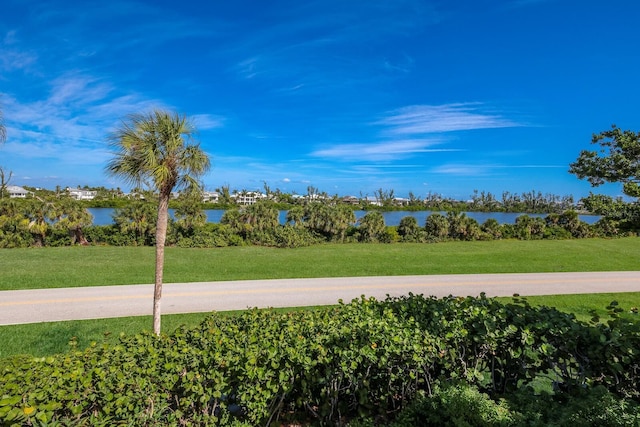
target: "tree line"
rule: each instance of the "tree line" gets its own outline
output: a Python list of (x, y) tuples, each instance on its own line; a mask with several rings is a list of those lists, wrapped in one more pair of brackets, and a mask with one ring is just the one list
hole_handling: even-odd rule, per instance
[[(560, 213), (566, 210), (577, 208), (572, 195), (562, 196), (533, 190), (520, 193), (503, 192), (498, 196), (488, 191), (474, 190), (467, 200), (458, 200), (431, 191), (421, 198), (410, 192), (407, 198), (394, 197), (394, 190), (376, 190), (374, 197), (362, 193), (359, 197), (331, 195), (312, 186), (307, 187), (307, 194), (287, 193), (277, 188), (273, 191), (265, 182), (264, 189), (252, 191), (232, 189), (227, 185), (214, 189), (219, 194), (216, 202), (201, 200), (204, 209), (225, 209), (243, 205), (238, 200), (242, 195), (257, 194), (263, 199), (277, 204), (281, 210), (287, 210), (294, 206), (316, 201), (334, 204), (341, 201), (356, 210), (381, 210), (385, 211), (404, 210), (460, 211), (483, 212), (536, 213), (534, 214)], [(82, 200), (83, 205), (90, 208), (116, 208), (125, 206), (146, 192), (143, 188), (134, 188), (127, 194), (120, 188), (107, 188), (103, 186), (92, 187), (87, 185), (81, 186), (76, 188), (96, 192), (92, 200)], [(63, 197), (69, 193), (58, 185), (54, 190), (24, 186), (29, 192), (28, 198), (52, 198)], [(8, 177), (0, 187), (0, 198), (9, 198), (7, 189)], [(171, 194), (170, 207), (176, 207), (176, 194)]]
[[(623, 213), (631, 209), (630, 204), (618, 201), (617, 210), (606, 211), (599, 208), (603, 219), (592, 225), (580, 220), (577, 212), (573, 210), (549, 214), (545, 217), (520, 215), (513, 224), (503, 224), (492, 218), (480, 223), (463, 212), (455, 211), (431, 213), (421, 225), (414, 216), (404, 216), (397, 226), (387, 226), (381, 211), (375, 210), (369, 211), (357, 221), (352, 206), (341, 202), (315, 201), (293, 206), (286, 211), (286, 223), (280, 224), (280, 205), (267, 200), (246, 206), (235, 206), (226, 210), (219, 223), (208, 223), (198, 192), (183, 192), (174, 202), (174, 217), (167, 219), (166, 245), (185, 247), (215, 247), (253, 245), (280, 247), (297, 247), (328, 242), (341, 243), (393, 243), (397, 242), (430, 243), (457, 240), (464, 241), (510, 239), (556, 239), (621, 236), (636, 232), (638, 222)], [(93, 225), (91, 215), (82, 202), (67, 197), (0, 200), (0, 248), (78, 245), (153, 246), (156, 242), (157, 195), (152, 192), (144, 192), (142, 196), (114, 210), (113, 221), (110, 225)]]

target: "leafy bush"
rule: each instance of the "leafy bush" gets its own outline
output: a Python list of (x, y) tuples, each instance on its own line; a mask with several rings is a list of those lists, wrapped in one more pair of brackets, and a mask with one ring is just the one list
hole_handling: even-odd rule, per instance
[(405, 409), (391, 425), (395, 427), (438, 426), (514, 426), (518, 415), (511, 410), (505, 400), (494, 401), (486, 394), (479, 392), (477, 388), (462, 384), (458, 385), (447, 384), (436, 389), (431, 397), (422, 396), (414, 401), (409, 407)]
[[(638, 421), (640, 341), (640, 323), (635, 312), (626, 313), (613, 302), (609, 308), (611, 320), (588, 324), (548, 307), (532, 307), (522, 298), (506, 304), (487, 298), (433, 298), (411, 295), (382, 301), (364, 297), (347, 304), (310, 311), (279, 313), (268, 310), (249, 310), (235, 317), (212, 314), (196, 328), (179, 328), (171, 334), (157, 337), (149, 333), (121, 337), (116, 345), (96, 344), (80, 352), (74, 345), (68, 353), (46, 358), (11, 358), (0, 361), (0, 425), (72, 424), (181, 425), (273, 425), (292, 423), (340, 424), (351, 419), (373, 420), (377, 423), (409, 423), (416, 417), (445, 425), (545, 425), (556, 417), (568, 425), (632, 425)], [(543, 378), (551, 378), (555, 388), (546, 394), (534, 394), (531, 387)]]

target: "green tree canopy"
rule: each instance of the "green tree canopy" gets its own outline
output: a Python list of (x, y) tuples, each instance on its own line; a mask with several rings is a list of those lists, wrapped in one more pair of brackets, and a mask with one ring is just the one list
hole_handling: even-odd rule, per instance
[(592, 143), (600, 146), (599, 150), (583, 150), (575, 162), (571, 163), (569, 172), (576, 175), (579, 179), (587, 179), (593, 187), (608, 183), (623, 183), (623, 193), (632, 197), (640, 197), (640, 132), (635, 132), (628, 130), (623, 130), (614, 125), (611, 130), (604, 131), (598, 134), (593, 134)]

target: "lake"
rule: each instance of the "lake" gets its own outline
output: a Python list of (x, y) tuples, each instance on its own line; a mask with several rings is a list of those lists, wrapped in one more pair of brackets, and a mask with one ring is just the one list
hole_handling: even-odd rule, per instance
[[(424, 226), (427, 217), (433, 213), (433, 211), (391, 211), (387, 212), (381, 212), (385, 220), (385, 224), (391, 226), (397, 226), (403, 217), (411, 216), (415, 217), (420, 226)], [(519, 213), (491, 212), (464, 212), (467, 216), (476, 220), (480, 224), (484, 223), (487, 219), (494, 218), (500, 223), (505, 223), (514, 224), (517, 217), (525, 214)], [(113, 223), (112, 217), (115, 209), (111, 208), (89, 208), (88, 210), (93, 216), (93, 221), (94, 225), (108, 225)], [(207, 216), (208, 222), (218, 223), (225, 212), (224, 210), (204, 210)], [(601, 216), (593, 215), (578, 215), (581, 220), (590, 224), (597, 222)], [(287, 211), (283, 210), (279, 212), (280, 224), (286, 223), (286, 215)], [(366, 215), (367, 211), (357, 210), (355, 214), (358, 220)], [(527, 214), (532, 217), (545, 217), (547, 214)], [(173, 210), (170, 210), (170, 214), (173, 215)]]

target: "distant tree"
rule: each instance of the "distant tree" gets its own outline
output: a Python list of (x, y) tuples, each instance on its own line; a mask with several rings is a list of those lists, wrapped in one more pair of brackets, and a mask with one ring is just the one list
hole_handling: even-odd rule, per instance
[(471, 204), (468, 209), (475, 211), (491, 212), (499, 211), (501, 207), (498, 201), (492, 193), (483, 191), (479, 192), (480, 191), (474, 189), (471, 198)]
[[(8, 184), (11, 178), (13, 172), (9, 171), (8, 173), (0, 166), (0, 198), (3, 198)], [(6, 142), (6, 128), (4, 124), (4, 120), (2, 111), (0, 108), (0, 146)]]
[(19, 204), (15, 199), (5, 199), (0, 201), (0, 247), (4, 248), (27, 247), (32, 237), (29, 231), (29, 220), (25, 215), (25, 205), (22, 203)]
[(270, 187), (267, 182), (268, 181), (263, 181), (263, 188), (267, 199), (271, 199), (273, 193)]
[(34, 240), (34, 246), (39, 247), (44, 246), (47, 234), (51, 226), (50, 224), (59, 217), (58, 209), (53, 203), (39, 199), (34, 199), (28, 202), (26, 212), (26, 216), (29, 220), (28, 225), (28, 229)]
[(481, 226), (481, 230), (485, 233), (488, 238), (493, 239), (501, 239), (503, 236), (503, 228), (501, 224), (494, 218), (488, 218)]
[(183, 235), (189, 236), (193, 234), (195, 230), (207, 223), (207, 217), (202, 207), (202, 192), (197, 190), (186, 191), (180, 194), (177, 200), (177, 205), (174, 211), (175, 225), (182, 231)]
[(545, 220), (539, 217), (532, 217), (528, 215), (521, 215), (516, 218), (514, 228), (515, 236), (522, 240), (537, 240), (543, 238), (546, 225)]
[(302, 224), (304, 216), (304, 208), (301, 206), (294, 206), (287, 211), (286, 218), (286, 222), (294, 225), (295, 226), (299, 226)]
[(433, 213), (426, 218), (425, 225), (425, 229), (428, 239), (432, 241), (442, 241), (448, 239), (449, 235), (449, 230), (450, 226), (449, 221), (443, 214), (437, 213)]
[(597, 144), (601, 147), (597, 151), (583, 150), (575, 162), (571, 163), (569, 172), (576, 175), (579, 179), (587, 179), (593, 187), (608, 183), (622, 183), (624, 194), (636, 198), (640, 197), (640, 132), (619, 129), (615, 124), (611, 129), (592, 136), (591, 144)]
[(447, 218), (449, 225), (449, 237), (458, 240), (475, 240), (479, 238), (481, 233), (480, 227), (476, 220), (467, 216), (464, 212), (459, 212), (449, 211), (447, 214)]
[(279, 225), (279, 213), (272, 202), (268, 201), (259, 201), (240, 210), (240, 221), (248, 225), (250, 230), (261, 232), (269, 230), (273, 230)]
[(418, 198), (414, 193), (410, 191), (408, 194), (408, 198), (409, 200), (408, 205), (412, 207), (416, 206), (420, 206), (424, 205), (423, 201)]
[(157, 203), (156, 198), (149, 194), (143, 198), (137, 198), (128, 203), (124, 206), (116, 209), (113, 218), (115, 223), (122, 232), (133, 236), (136, 244), (143, 245), (148, 245), (153, 243), (153, 236), (156, 230), (155, 226), (157, 215)]
[(364, 217), (359, 220), (360, 224), (358, 227), (358, 232), (359, 240), (363, 242), (378, 242), (382, 240), (385, 232), (385, 223), (383, 215), (378, 211), (373, 211), (367, 213)]
[(306, 197), (307, 201), (313, 201), (318, 199), (320, 195), (320, 193), (319, 189), (313, 186), (308, 186), (307, 189), (307, 193)]
[(91, 225), (93, 221), (93, 217), (89, 211), (79, 202), (70, 198), (61, 201), (61, 211), (62, 215), (57, 223), (55, 224), (56, 228), (67, 230), (71, 238), (71, 243), (73, 244), (77, 243), (81, 245), (86, 245), (89, 243), (84, 234), (83, 229)]
[(236, 235), (240, 236), (242, 238), (246, 238), (250, 230), (248, 225), (244, 223), (241, 214), (240, 209), (236, 207), (231, 207), (233, 208), (226, 209), (220, 220), (220, 223), (226, 226), (230, 231)]
[(6, 172), (3, 167), (0, 166), (0, 199), (4, 198), (6, 194), (8, 197), (7, 191), (7, 187), (12, 177), (12, 171)]
[(158, 202), (156, 228), (156, 262), (153, 316), (153, 330), (156, 335), (160, 335), (160, 307), (162, 288), (165, 243), (169, 218), (168, 209), (170, 197), (173, 190), (177, 188), (200, 187), (197, 179), (209, 169), (210, 163), (208, 156), (197, 144), (191, 142), (196, 130), (191, 121), (185, 116), (165, 111), (157, 110), (147, 114), (135, 114), (128, 117), (110, 136), (113, 157), (108, 163), (106, 169), (107, 173), (135, 184), (149, 183), (151, 187), (158, 195)]
[(219, 203), (227, 205), (230, 205), (234, 203), (231, 194), (229, 185), (224, 185), (219, 188), (215, 188), (217, 189), (215, 191), (219, 193)]
[(417, 219), (413, 216), (406, 216), (401, 219), (397, 230), (398, 234), (403, 241), (408, 242), (419, 242), (423, 241), (424, 234), (424, 230), (419, 226)]
[(384, 190), (380, 188), (374, 192), (374, 197), (375, 195), (376, 200), (380, 206), (388, 207), (392, 205), (395, 197), (393, 189), (389, 190)]
[(335, 237), (339, 236), (341, 242), (344, 242), (345, 237), (347, 229), (354, 224), (355, 224), (356, 220), (355, 214), (352, 208), (342, 203), (338, 203), (332, 206), (333, 216), (334, 218), (332, 232)]

